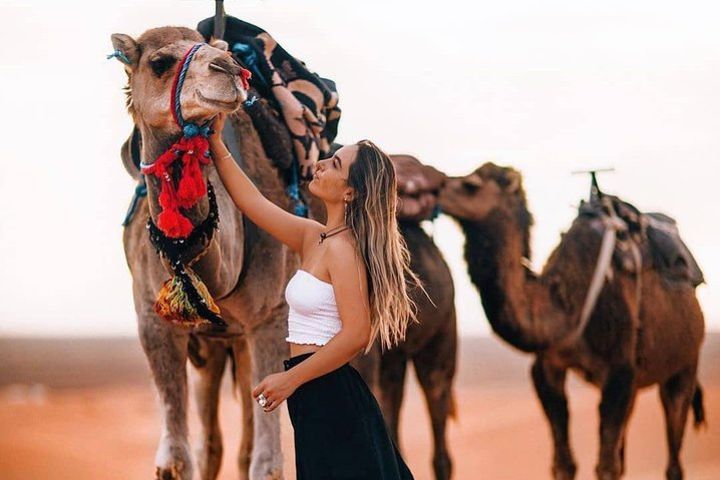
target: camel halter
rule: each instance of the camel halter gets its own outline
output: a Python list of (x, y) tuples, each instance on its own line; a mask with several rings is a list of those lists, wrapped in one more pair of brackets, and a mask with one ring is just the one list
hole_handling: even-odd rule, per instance
[[(196, 52), (207, 43), (197, 43), (186, 52), (175, 74), (171, 91), (170, 105), (174, 120), (182, 131), (182, 137), (152, 163), (148, 164), (141, 162), (140, 167), (143, 174), (156, 176), (161, 183), (161, 191), (158, 199), (161, 207), (161, 212), (158, 216), (158, 226), (165, 235), (174, 238), (185, 238), (192, 232), (193, 226), (189, 219), (180, 212), (180, 208), (190, 209), (208, 192), (202, 175), (201, 166), (211, 164), (208, 138), (211, 119), (202, 125), (187, 121), (183, 118), (181, 108), (181, 91), (191, 62)], [(174, 185), (170, 167), (178, 160), (182, 161), (182, 169), (177, 189)], [(250, 88), (247, 82), (250, 72), (242, 68), (241, 75), (244, 89)]]
[[(156, 226), (150, 215), (146, 226), (151, 242), (158, 254), (167, 259), (174, 275), (164, 283), (154, 305), (155, 312), (162, 318), (172, 323), (187, 327), (194, 327), (208, 322), (215, 327), (226, 328), (227, 324), (219, 315), (220, 309), (215, 303), (206, 286), (190, 267), (195, 262), (206, 252), (219, 221), (218, 208), (212, 184), (208, 181), (206, 186), (200, 166), (211, 163), (208, 138), (211, 120), (202, 125), (187, 121), (182, 117), (180, 96), (189, 65), (195, 54), (206, 43), (197, 43), (186, 52), (173, 80), (170, 105), (174, 120), (182, 131), (182, 137), (151, 164), (140, 163), (142, 174), (157, 176), (161, 183), (161, 190), (158, 200), (162, 209)], [(207, 193), (209, 204), (209, 215), (196, 227), (180, 212), (180, 208), (188, 209), (194, 206)], [(186, 264), (181, 259), (192, 246), (205, 242), (205, 247)], [(177, 160), (183, 163), (177, 190), (173, 183), (172, 167)], [(248, 89), (249, 70), (241, 69), (243, 88)]]

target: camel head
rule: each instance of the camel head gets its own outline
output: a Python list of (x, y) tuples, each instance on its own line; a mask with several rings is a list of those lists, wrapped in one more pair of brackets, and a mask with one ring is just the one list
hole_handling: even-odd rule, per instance
[(500, 211), (509, 215), (521, 207), (525, 208), (526, 204), (525, 194), (522, 188), (522, 177), (520, 173), (512, 168), (499, 166), (489, 161), (468, 175), (459, 177), (448, 177), (443, 187), (440, 191), (439, 199), (443, 212), (461, 221), (478, 222), (483, 222), (493, 213)]
[(458, 221), (465, 231), (484, 231), (493, 235), (516, 235), (521, 247), (521, 256), (530, 259), (530, 228), (533, 223), (533, 218), (527, 207), (526, 196), (522, 186), (522, 174), (511, 167), (501, 167), (491, 162), (487, 162), (468, 175), (459, 177), (447, 177), (438, 198), (442, 211)]
[[(185, 54), (194, 44), (204, 42), (202, 35), (196, 31), (185, 27), (161, 27), (147, 30), (136, 40), (126, 34), (112, 34), (111, 39), (114, 48), (121, 56), (128, 78), (126, 89), (128, 110), (137, 124), (152, 130), (161, 130), (167, 133), (179, 133), (179, 128), (174, 120), (170, 104), (171, 91), (175, 74)], [(228, 51), (228, 44), (222, 40), (214, 40), (198, 49), (189, 65), (180, 97), (182, 115), (187, 121), (202, 124), (220, 112), (230, 113), (238, 109), (247, 98), (247, 92), (243, 87), (240, 75), (241, 68)]]

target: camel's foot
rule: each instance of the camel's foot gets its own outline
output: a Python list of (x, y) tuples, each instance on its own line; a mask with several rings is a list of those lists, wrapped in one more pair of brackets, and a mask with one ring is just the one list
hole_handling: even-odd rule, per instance
[(184, 478), (181, 472), (175, 465), (164, 469), (160, 467), (156, 467), (155, 476), (156, 480), (180, 480)]
[(255, 479), (270, 480), (284, 480), (282, 465), (277, 462), (270, 459), (260, 457), (262, 458), (256, 458), (251, 464), (249, 474), (249, 478), (255, 480)]
[(283, 480), (282, 469), (280, 468), (275, 468), (269, 472), (264, 476), (264, 480)]
[(574, 480), (576, 473), (577, 467), (573, 461), (566, 462), (561, 463), (557, 462), (553, 465), (552, 472), (554, 480)]
[(214, 480), (218, 475), (221, 466), (223, 454), (223, 447), (221, 438), (215, 435), (213, 438), (204, 440), (196, 449), (197, 465), (201, 480), (210, 479)]
[(666, 471), (666, 480), (682, 480), (684, 477), (683, 470), (679, 464), (675, 464), (669, 466)]
[(176, 445), (163, 441), (160, 445), (156, 457), (156, 469), (155, 476), (156, 480), (192, 480), (193, 472), (193, 468), (188, 446)]
[(618, 461), (617, 465), (605, 465), (601, 464), (596, 467), (596, 474), (598, 480), (619, 480), (621, 477), (621, 471), (622, 469), (620, 464)]

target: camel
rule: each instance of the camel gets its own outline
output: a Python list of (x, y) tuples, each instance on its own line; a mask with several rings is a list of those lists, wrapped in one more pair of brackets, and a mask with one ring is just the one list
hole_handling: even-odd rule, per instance
[(452, 389), (456, 368), (457, 346), (457, 334), (454, 285), (449, 268), (437, 246), (417, 221), (399, 221), (399, 226), (411, 256), (411, 268), (420, 278), (430, 298), (417, 289), (410, 290), (410, 296), (417, 303), (419, 323), (413, 323), (408, 326), (405, 339), (400, 345), (381, 353), (377, 396), (388, 428), (395, 442), (399, 445), (399, 417), (404, 391), (406, 367), (408, 362), (412, 360), (416, 375), (425, 397), (430, 417), (434, 444), (433, 465), (436, 480), (448, 480), (453, 470), (446, 439), (446, 424), (449, 416), (455, 418), (456, 410)]
[[(598, 479), (619, 479), (624, 473), (624, 447), (627, 424), (638, 389), (658, 384), (665, 415), (668, 450), (667, 479), (684, 478), (679, 456), (688, 412), (692, 405), (696, 428), (704, 422), (701, 390), (696, 377), (699, 351), (704, 335), (704, 319), (692, 283), (668, 283), (651, 261), (643, 261), (641, 271), (634, 273), (610, 266), (592, 311), (582, 314), (607, 226), (607, 213), (598, 214), (608, 203), (583, 203), (579, 214), (552, 253), (541, 273), (536, 275), (529, 267), (531, 214), (528, 210), (520, 173), (513, 169), (486, 163), (467, 176), (448, 178), (440, 194), (440, 203), (444, 212), (456, 220), (466, 236), (465, 257), (471, 279), (480, 293), (483, 306), (493, 331), (514, 348), (535, 354), (531, 375), (536, 392), (549, 423), (554, 444), (552, 474), (555, 479), (573, 479), (576, 473), (576, 465), (569, 442), (568, 429), (569, 416), (564, 385), (568, 368), (601, 389), (599, 459), (595, 470)], [(647, 243), (640, 244), (642, 258), (649, 258)]]
[[(430, 166), (424, 165), (416, 158), (408, 155), (390, 155), (393, 162), (398, 182), (398, 225), (409, 250), (412, 270), (420, 277), (430, 298), (418, 289), (411, 289), (409, 293), (418, 308), (418, 323), (409, 324), (404, 341), (399, 345), (380, 354), (378, 360), (378, 374), (373, 383), (389, 432), (399, 446), (399, 415), (404, 393), (406, 366), (411, 360), (428, 406), (434, 445), (433, 464), (436, 479), (449, 479), (452, 471), (452, 465), (447, 446), (446, 435), (446, 424), (449, 416), (455, 418), (455, 405), (452, 390), (456, 367), (457, 345), (457, 334), (454, 286), (450, 270), (433, 240), (420, 225), (422, 221), (434, 218), (433, 211), (437, 203), (438, 192), (445, 179), (445, 175)], [(362, 363), (373, 362), (373, 357), (361, 359)]]
[[(146, 225), (149, 216), (157, 223), (160, 186), (155, 177), (147, 176), (147, 196), (139, 199), (135, 214), (124, 228), (123, 237), (126, 260), (132, 276), (132, 287), (140, 340), (148, 361), (157, 391), (162, 415), (161, 435), (155, 458), (156, 479), (190, 480), (194, 474), (187, 419), (188, 396), (187, 359), (194, 365), (194, 391), (202, 426), (197, 453), (199, 478), (215, 479), (219, 471), (223, 450), (217, 410), (220, 384), (229, 357), (233, 376), (239, 386), (243, 412), (242, 440), (238, 461), (240, 478), (263, 479), (283, 479), (279, 411), (266, 414), (251, 400), (250, 387), (272, 372), (283, 371), (282, 360), (288, 357), (289, 349), (286, 341), (288, 308), (283, 295), (285, 284), (299, 266), (299, 258), (285, 246), (249, 222), (235, 206), (224, 188), (214, 167), (211, 163), (202, 169), (203, 181), (212, 183), (218, 208), (219, 227), (208, 244), (198, 245), (187, 253), (188, 260), (205, 251), (191, 267), (204, 282), (220, 309), (228, 328), (190, 330), (176, 326), (159, 318), (153, 309), (155, 298), (169, 271), (148, 240)], [(202, 123), (222, 111), (229, 114), (223, 134), (228, 146), (243, 169), (268, 199), (287, 210), (291, 209), (290, 199), (285, 191), (282, 175), (268, 157), (251, 119), (241, 106), (247, 95), (237, 80), (240, 67), (227, 53), (228, 44), (221, 40), (212, 40), (200, 48), (190, 64), (181, 96), (182, 111), (186, 119)], [(126, 60), (127, 86), (127, 107), (139, 131), (141, 160), (150, 164), (181, 136), (181, 132), (174, 122), (169, 104), (174, 67), (185, 52), (196, 43), (206, 41), (197, 31), (183, 27), (161, 27), (148, 30), (136, 39), (124, 34), (113, 34), (111, 39), (117, 55)], [(195, 227), (208, 216), (210, 201), (207, 194), (186, 214)], [(127, 158), (130, 149), (126, 142), (123, 152), (125, 166), (136, 179), (141, 175)]]

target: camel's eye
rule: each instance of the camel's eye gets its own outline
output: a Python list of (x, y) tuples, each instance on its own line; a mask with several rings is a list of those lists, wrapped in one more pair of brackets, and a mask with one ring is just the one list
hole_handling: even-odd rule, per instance
[(477, 191), (481, 187), (483, 183), (481, 179), (477, 177), (472, 176), (465, 178), (462, 182), (462, 186), (465, 191), (469, 193), (473, 193)]
[(158, 56), (152, 57), (149, 61), (150, 66), (156, 76), (161, 76), (173, 66), (176, 62), (176, 58), (170, 55), (160, 55)]

